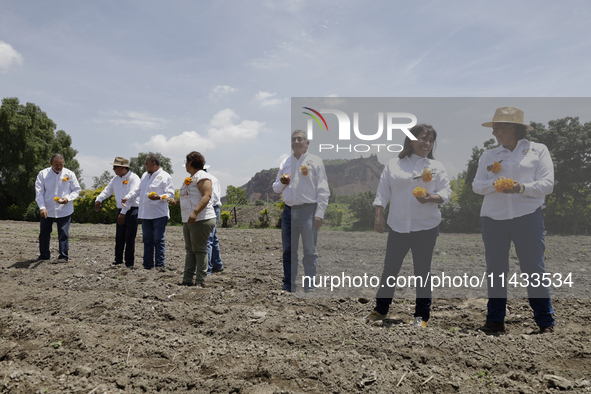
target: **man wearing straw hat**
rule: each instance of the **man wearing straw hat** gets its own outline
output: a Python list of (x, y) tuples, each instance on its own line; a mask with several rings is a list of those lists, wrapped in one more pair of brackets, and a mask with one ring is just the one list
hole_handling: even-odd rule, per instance
[(123, 206), (121, 201), (128, 193), (137, 191), (140, 185), (140, 180), (138, 176), (129, 169), (129, 160), (121, 157), (116, 157), (111, 164), (116, 175), (99, 195), (95, 201), (95, 211), (99, 212), (102, 202), (114, 193), (118, 210), (116, 230), (115, 260), (112, 264), (117, 266), (123, 264), (125, 252), (125, 266), (132, 269), (134, 265), (135, 243), (138, 225), (138, 216), (139, 196), (133, 198), (128, 201), (127, 206)]
[(509, 249), (513, 241), (522, 273), (519, 277), (528, 276), (527, 288), (529, 303), (534, 312), (534, 318), (541, 334), (550, 334), (554, 332), (555, 322), (549, 288), (542, 283), (546, 273), (544, 257), (544, 225), (542, 214), (546, 195), (552, 193), (554, 182), (554, 169), (550, 153), (545, 145), (526, 140), (526, 131), (534, 129), (524, 123), (524, 111), (515, 107), (501, 107), (496, 110), (492, 122), (482, 123), (483, 127), (492, 127), (492, 133), (499, 143), (498, 147), (484, 152), (481, 157), (473, 184), (473, 191), (485, 197), (481, 209), (482, 235), (485, 246), (487, 273), (488, 298), (486, 323), (480, 330), (488, 334), (502, 334), (507, 332), (505, 324), (507, 297), (507, 288), (509, 280)]

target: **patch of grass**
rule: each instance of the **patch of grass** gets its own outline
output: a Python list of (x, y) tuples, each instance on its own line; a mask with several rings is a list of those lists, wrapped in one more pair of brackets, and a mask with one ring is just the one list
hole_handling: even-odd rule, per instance
[(60, 348), (62, 346), (63, 342), (63, 340), (59, 340), (61, 341), (54, 342), (49, 345), (53, 347), (56, 349)]

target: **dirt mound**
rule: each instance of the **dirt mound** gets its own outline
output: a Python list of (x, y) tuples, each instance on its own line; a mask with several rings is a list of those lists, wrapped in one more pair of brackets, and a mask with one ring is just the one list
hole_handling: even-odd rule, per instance
[[(205, 289), (179, 287), (185, 258), (181, 227), (166, 228), (167, 266), (163, 271), (136, 269), (112, 268), (114, 245), (114, 225), (71, 225), (70, 263), (31, 261), (38, 255), (38, 223), (0, 222), (0, 391), (10, 393), (117, 393), (172, 392), (235, 393), (448, 392), (518, 392), (527, 393), (550, 392), (556, 389), (591, 392), (590, 299), (555, 298), (557, 332), (551, 335), (538, 335), (527, 300), (510, 299), (507, 323), (510, 334), (498, 337), (485, 336), (474, 329), (485, 321), (485, 299), (436, 299), (427, 329), (410, 328), (414, 306), (413, 299), (396, 299), (386, 322), (369, 325), (361, 320), (373, 307), (372, 299), (315, 297), (308, 294), (291, 294), (280, 291), (282, 274), (280, 230), (220, 229), (220, 240), (225, 270), (208, 278)], [(320, 268), (324, 259), (353, 257), (357, 248), (385, 251), (385, 236), (372, 233), (345, 233), (322, 231), (319, 238)], [(548, 237), (549, 266), (571, 257), (588, 268), (591, 244), (587, 237)], [(437, 260), (481, 258), (481, 241), (478, 235), (440, 235)], [(137, 261), (141, 261), (141, 245), (139, 241)]]

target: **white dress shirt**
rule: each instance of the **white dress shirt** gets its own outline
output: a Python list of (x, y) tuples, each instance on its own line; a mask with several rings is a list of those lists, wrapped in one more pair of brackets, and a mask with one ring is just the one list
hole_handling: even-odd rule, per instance
[(209, 177), (212, 182), (212, 198), (213, 206), (220, 206), (222, 205), (221, 200), (221, 186), (219, 181), (216, 177), (209, 173), (208, 172)]
[[(276, 179), (273, 185), (274, 192), (278, 193), (282, 192), (282, 198), (286, 205), (291, 206), (312, 203), (317, 203), (317, 208), (314, 216), (323, 219), (324, 213), (327, 207), (330, 192), (324, 165), (322, 159), (306, 152), (302, 154), (299, 160), (292, 154), (281, 163)], [(280, 182), (280, 179), (283, 174), (291, 176), (289, 185), (285, 185)], [(303, 165), (307, 170), (307, 172), (302, 169)]]
[(171, 176), (161, 168), (151, 174), (145, 172), (142, 177), (140, 183), (140, 187), (134, 191), (130, 191), (126, 196), (128, 201), (139, 196), (139, 200), (138, 219), (157, 219), (165, 216), (170, 218), (168, 202), (165, 200), (150, 200), (147, 195), (151, 192), (155, 192), (160, 196), (175, 197), (175, 192)]
[[(423, 188), (432, 195), (437, 194), (443, 199), (443, 204), (449, 201), (451, 194), (451, 190), (447, 173), (441, 162), (412, 154), (412, 159), (408, 157), (391, 159), (384, 168), (381, 176), (373, 205), (385, 207), (390, 200), (390, 205), (387, 223), (392, 230), (401, 233), (406, 233), (431, 229), (439, 225), (441, 221), (441, 214), (436, 203), (421, 204), (413, 195), (413, 190), (417, 187)], [(432, 172), (432, 181), (426, 182), (420, 177), (426, 167)]]
[[(47, 218), (58, 218), (70, 216), (74, 211), (73, 202), (79, 195), (81, 189), (74, 172), (64, 167), (61, 172), (57, 173), (50, 167), (39, 172), (35, 182), (36, 200), (40, 210), (47, 209)], [(67, 198), (68, 202), (65, 204), (60, 204), (54, 201), (54, 197)]]
[(134, 191), (140, 187), (140, 178), (130, 170), (122, 177), (118, 176), (114, 177), (96, 199), (96, 201), (102, 202), (114, 193), (115, 193), (117, 208), (121, 209), (121, 214), (126, 214), (131, 207), (139, 207), (139, 196), (137, 196), (127, 202), (127, 207), (122, 206), (121, 199), (123, 198), (131, 192)]
[[(192, 213), (203, 197), (198, 187), (198, 183), (206, 179), (211, 179), (211, 175), (204, 171), (200, 170), (191, 177), (191, 185), (186, 185), (184, 181), (179, 193), (180, 197), (180, 201), (182, 220), (183, 223), (187, 223), (190, 215)], [(210, 199), (207, 205), (196, 217), (196, 221), (198, 221), (216, 218), (216, 215), (213, 206), (213, 198)]]
[[(554, 167), (549, 151), (544, 144), (532, 142), (522, 138), (512, 152), (502, 146), (486, 151), (481, 156), (475, 178), (472, 185), (474, 192), (485, 196), (481, 209), (480, 216), (485, 216), (497, 220), (505, 220), (523, 216), (532, 213), (544, 204), (545, 196), (552, 193), (554, 182)], [(525, 188), (523, 193), (498, 193), (492, 182), (500, 175), (523, 184)], [(501, 170), (496, 174), (486, 169), (496, 161), (501, 163)]]

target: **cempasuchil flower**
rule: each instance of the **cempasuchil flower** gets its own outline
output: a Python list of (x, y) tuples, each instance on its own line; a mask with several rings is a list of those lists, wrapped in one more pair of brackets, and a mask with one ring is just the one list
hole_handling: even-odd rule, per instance
[(124, 180), (122, 183), (122, 184), (127, 185), (129, 182), (129, 180)]
[(192, 178), (191, 177), (187, 177), (186, 179), (185, 177), (184, 184), (188, 186), (191, 184), (192, 180)]
[(165, 194), (161, 196), (161, 199), (166, 199), (167, 197), (167, 195)]
[(60, 197), (57, 197), (57, 196), (52, 199), (57, 202), (58, 201), (60, 200)]
[(413, 190), (413, 196), (417, 197), (421, 197), (426, 195), (426, 190), (425, 188), (417, 187)]
[(153, 192), (148, 193), (149, 198), (150, 197), (155, 196), (157, 196), (157, 193), (152, 191)]
[(497, 191), (501, 193), (505, 190), (509, 190), (513, 188), (514, 186), (514, 181), (511, 179), (503, 179), (495, 182), (494, 181), (494, 186)]
[(435, 172), (435, 170), (427, 168), (424, 168), (421, 174), (422, 175), (417, 176), (412, 179), (416, 179), (421, 178), (424, 182), (428, 182), (432, 180), (433, 179), (433, 175)]
[(301, 166), (300, 169), (303, 176), (307, 176), (308, 174), (308, 167), (304, 165), (305, 166)]
[(64, 182), (69, 180), (69, 178), (70, 177), (66, 176), (62, 178), (62, 182), (63, 180)]
[(502, 166), (500, 163), (503, 161), (501, 159), (499, 162), (495, 161), (492, 165), (488, 165), (487, 168), (487, 170), (492, 172), (495, 174), (496, 174), (501, 170)]

